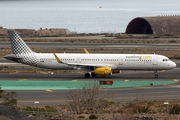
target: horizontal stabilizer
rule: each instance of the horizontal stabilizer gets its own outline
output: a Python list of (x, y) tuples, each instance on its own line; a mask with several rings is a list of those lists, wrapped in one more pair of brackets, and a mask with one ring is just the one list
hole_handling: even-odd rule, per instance
[(17, 57), (12, 54), (8, 55), (4, 56), (6, 57), (3, 57), (9, 60), (15, 61), (16, 62), (20, 62), (18, 61), (23, 59), (24, 58)]

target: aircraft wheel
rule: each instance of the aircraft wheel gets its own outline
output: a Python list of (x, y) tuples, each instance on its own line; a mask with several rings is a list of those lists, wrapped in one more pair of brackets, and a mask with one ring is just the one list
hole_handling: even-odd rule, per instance
[(90, 74), (88, 73), (86, 73), (85, 76), (85, 78), (90, 78)]
[(154, 77), (157, 78), (158, 78), (158, 74), (155, 74)]
[(93, 73), (95, 72), (92, 72), (91, 75), (93, 78), (97, 76)]

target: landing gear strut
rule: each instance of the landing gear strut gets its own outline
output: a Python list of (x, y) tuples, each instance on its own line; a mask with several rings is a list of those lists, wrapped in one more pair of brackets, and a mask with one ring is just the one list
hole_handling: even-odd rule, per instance
[(154, 71), (154, 77), (157, 78), (158, 78), (158, 76), (157, 71)]

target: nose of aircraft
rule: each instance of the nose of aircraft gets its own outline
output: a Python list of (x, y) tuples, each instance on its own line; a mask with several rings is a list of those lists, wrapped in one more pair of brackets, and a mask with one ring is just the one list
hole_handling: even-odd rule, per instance
[(170, 67), (175, 68), (176, 67), (176, 63), (172, 61), (170, 65)]

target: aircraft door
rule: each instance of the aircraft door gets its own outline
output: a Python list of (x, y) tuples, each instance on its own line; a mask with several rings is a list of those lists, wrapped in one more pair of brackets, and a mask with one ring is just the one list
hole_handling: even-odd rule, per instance
[(153, 56), (153, 65), (157, 65), (158, 63), (158, 56)]
[(81, 61), (80, 57), (77, 57), (76, 59), (76, 63), (80, 63)]
[(119, 59), (119, 65), (123, 65), (123, 56), (120, 56)]

